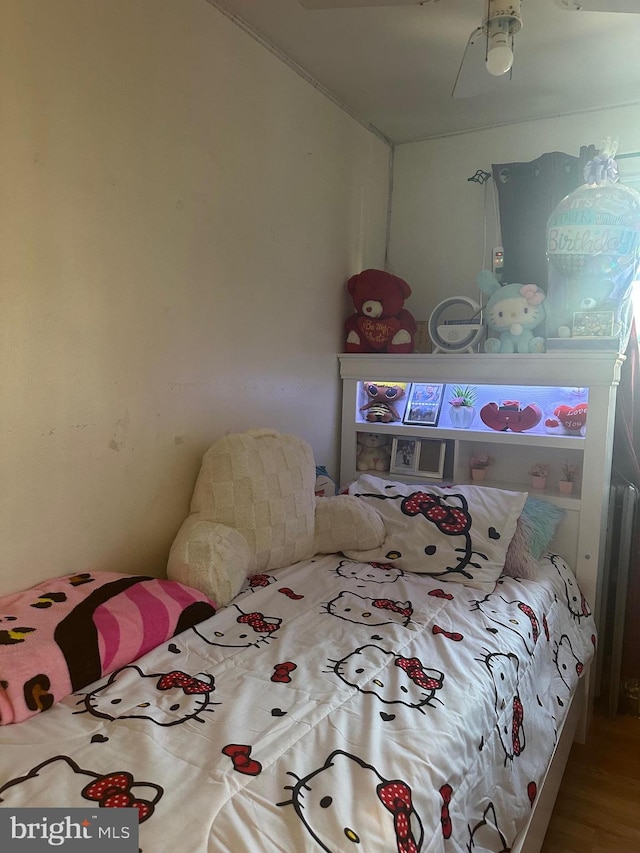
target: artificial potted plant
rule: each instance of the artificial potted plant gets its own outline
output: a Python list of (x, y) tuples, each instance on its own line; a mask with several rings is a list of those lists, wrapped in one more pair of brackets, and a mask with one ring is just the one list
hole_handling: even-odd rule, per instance
[(485, 452), (479, 452), (472, 455), (469, 462), (470, 466), (472, 479), (476, 481), (484, 480), (487, 467), (493, 464), (494, 459)]
[(531, 466), (528, 472), (531, 478), (531, 484), (533, 488), (540, 489), (544, 489), (546, 485), (546, 481), (549, 471), (548, 465), (543, 463), (536, 463)]
[(559, 481), (558, 486), (561, 493), (566, 494), (572, 494), (574, 483), (577, 479), (579, 474), (579, 466), (565, 461), (562, 465), (562, 477)]
[(450, 406), (449, 413), (451, 422), (454, 427), (469, 429), (474, 419), (475, 411), (474, 405), (477, 397), (477, 393), (476, 389), (467, 385), (464, 386), (458, 385), (453, 387), (452, 392), (452, 396), (449, 401)]

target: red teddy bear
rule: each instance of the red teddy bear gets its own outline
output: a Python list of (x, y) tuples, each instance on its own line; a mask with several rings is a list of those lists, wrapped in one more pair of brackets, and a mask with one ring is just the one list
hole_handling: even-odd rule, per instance
[(409, 353), (414, 351), (414, 336), (417, 328), (415, 320), (411, 313), (403, 307), (404, 301), (411, 293), (411, 288), (403, 279), (381, 270), (369, 269), (351, 277), (346, 285), (356, 310), (345, 322), (346, 340), (346, 352), (362, 353), (370, 352)]

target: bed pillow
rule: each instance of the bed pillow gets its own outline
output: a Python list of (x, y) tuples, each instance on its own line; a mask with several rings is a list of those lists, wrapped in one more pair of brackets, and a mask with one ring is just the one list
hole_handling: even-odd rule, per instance
[(521, 515), (517, 523), (516, 531), (508, 549), (504, 569), (504, 574), (515, 578), (532, 579), (537, 576), (539, 559), (548, 548), (559, 524), (565, 516), (565, 510), (541, 498), (529, 496), (526, 501)]
[(45, 581), (30, 589), (0, 598), (0, 724), (15, 723), (46, 710), (66, 696), (105, 675), (136, 660), (148, 651), (184, 630), (216, 613), (216, 605), (203, 594), (180, 583), (138, 575), (127, 575), (108, 572), (88, 572)]
[(360, 561), (390, 563), (406, 571), (425, 573), (461, 583), (491, 593), (504, 567), (507, 550), (515, 532), (517, 522), (528, 494), (470, 485), (452, 486), (418, 485), (395, 482), (364, 474), (349, 486), (349, 493), (374, 506), (383, 518), (387, 533), (383, 546), (372, 551), (347, 551), (344, 555)]

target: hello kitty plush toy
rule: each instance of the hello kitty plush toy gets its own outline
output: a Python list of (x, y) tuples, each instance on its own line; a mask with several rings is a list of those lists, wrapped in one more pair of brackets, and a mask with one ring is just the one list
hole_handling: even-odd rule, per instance
[(535, 336), (533, 331), (546, 319), (545, 294), (536, 284), (509, 284), (501, 285), (497, 278), (487, 270), (482, 270), (477, 277), (477, 285), (482, 292), (490, 296), (484, 310), (484, 318), (493, 336), (488, 337), (484, 345), (485, 353), (540, 353), (545, 351), (545, 341), (543, 337)]

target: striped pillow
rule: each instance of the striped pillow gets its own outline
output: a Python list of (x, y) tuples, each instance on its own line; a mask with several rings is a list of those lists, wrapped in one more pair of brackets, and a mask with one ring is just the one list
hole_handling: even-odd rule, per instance
[(109, 572), (86, 572), (45, 581), (31, 589), (0, 598), (0, 724), (15, 723), (46, 710), (61, 699), (113, 671), (132, 662), (173, 636), (213, 615), (218, 607), (206, 595), (178, 582), (137, 575), (126, 575)]

